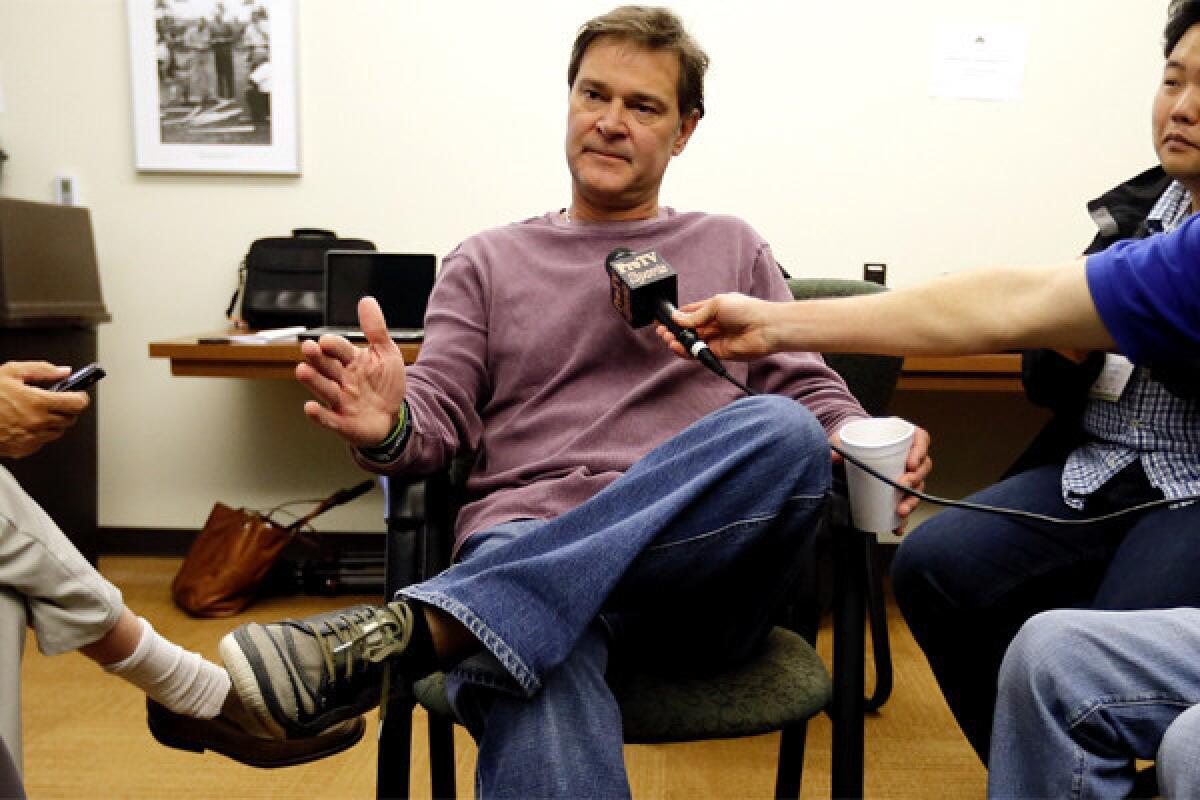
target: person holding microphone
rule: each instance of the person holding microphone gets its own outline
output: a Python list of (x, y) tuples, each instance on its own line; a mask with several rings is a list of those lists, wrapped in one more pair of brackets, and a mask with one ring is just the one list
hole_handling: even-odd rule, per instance
[[(894, 354), (958, 355), (1037, 347), (1121, 352), (1138, 366), (1200, 359), (1200, 223), (1194, 214), (1171, 232), (1118, 243), (1100, 253), (1063, 264), (979, 269), (947, 276), (915, 287), (871, 295), (797, 302), (768, 302), (726, 293), (684, 306), (674, 317), (678, 324), (693, 328), (719, 359), (746, 361), (789, 350)], [(1050, 610), (1029, 618), (1009, 647), (1001, 666), (988, 760), (990, 797), (1062, 796), (1081, 786), (1087, 796), (1126, 796), (1134, 784), (1136, 759), (1155, 759), (1164, 797), (1196, 796), (1200, 782), (1200, 608), (1139, 611)], [(660, 325), (659, 335), (679, 357), (687, 355), (670, 332)]]

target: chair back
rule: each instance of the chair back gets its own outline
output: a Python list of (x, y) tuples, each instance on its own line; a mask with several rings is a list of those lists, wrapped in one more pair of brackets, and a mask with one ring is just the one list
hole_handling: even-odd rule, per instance
[[(851, 392), (867, 412), (874, 416), (886, 415), (903, 365), (903, 357), (861, 354), (828, 353), (823, 355), (827, 364), (845, 380)], [(789, 277), (788, 283), (794, 298), (799, 301), (810, 299), (851, 296), (886, 291), (885, 287), (867, 281), (831, 278), (798, 279)]]

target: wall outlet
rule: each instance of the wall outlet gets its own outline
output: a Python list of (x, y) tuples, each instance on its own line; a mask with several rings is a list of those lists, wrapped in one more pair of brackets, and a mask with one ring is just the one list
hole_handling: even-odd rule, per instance
[(886, 286), (886, 275), (887, 265), (884, 263), (865, 263), (863, 269), (863, 280)]
[(58, 204), (75, 206), (79, 204), (79, 200), (77, 190), (77, 183), (75, 177), (70, 175), (60, 175), (55, 178), (55, 200)]

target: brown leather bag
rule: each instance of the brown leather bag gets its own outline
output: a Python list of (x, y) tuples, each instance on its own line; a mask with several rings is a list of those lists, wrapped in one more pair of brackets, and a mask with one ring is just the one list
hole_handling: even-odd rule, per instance
[(278, 524), (271, 516), (288, 504), (279, 506), (265, 514), (243, 508), (233, 509), (220, 502), (215, 504), (203, 528), (196, 537), (172, 584), (172, 597), (179, 607), (195, 617), (226, 617), (242, 611), (256, 599), (259, 587), (284, 547), (304, 526), (321, 513), (361, 496), (375, 484), (369, 479), (352, 488), (340, 490), (319, 503), (314, 510), (287, 525)]

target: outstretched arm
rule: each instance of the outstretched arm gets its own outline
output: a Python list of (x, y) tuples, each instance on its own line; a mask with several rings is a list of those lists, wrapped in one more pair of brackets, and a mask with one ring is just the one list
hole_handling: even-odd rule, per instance
[(304, 361), (296, 367), (296, 377), (317, 399), (305, 402), (304, 411), (314, 421), (336, 433), (354, 447), (370, 448), (384, 441), (393, 429), (404, 400), (406, 388), (406, 373), (403, 355), (388, 334), (383, 313), (375, 299), (366, 296), (359, 303), (358, 310), (360, 325), (367, 338), (367, 347), (357, 347), (341, 336), (325, 335), (318, 342), (306, 341), (302, 346)]
[[(676, 318), (682, 324), (694, 327), (718, 357), (745, 361), (779, 351), (864, 352), (887, 354), (969, 354), (1035, 347), (1048, 347), (1107, 350), (1116, 346), (1096, 311), (1087, 283), (1083, 259), (1069, 264), (1046, 267), (992, 268), (954, 274), (911, 288), (854, 297), (772, 304), (738, 295), (720, 295), (684, 307)], [(661, 326), (659, 332), (677, 354), (683, 353)]]

